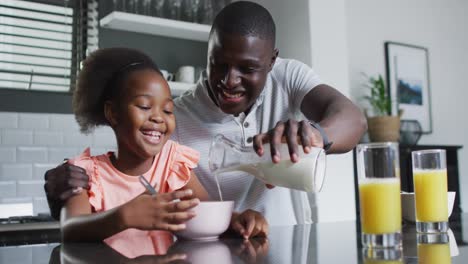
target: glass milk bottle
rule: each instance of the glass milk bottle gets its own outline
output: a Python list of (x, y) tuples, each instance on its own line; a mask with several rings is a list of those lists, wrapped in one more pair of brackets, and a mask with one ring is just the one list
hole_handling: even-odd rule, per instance
[(259, 157), (252, 147), (243, 147), (221, 135), (217, 135), (213, 140), (210, 148), (209, 159), (209, 167), (216, 177), (222, 177), (222, 172), (243, 171), (268, 184), (309, 192), (319, 192), (323, 184), (326, 165), (326, 152), (321, 148), (312, 147), (309, 153), (304, 153), (301, 147), (298, 148), (299, 161), (295, 163), (291, 162), (287, 144), (282, 144), (280, 150), (281, 161), (276, 164), (272, 162), (271, 158), (269, 145), (264, 145), (264, 155)]

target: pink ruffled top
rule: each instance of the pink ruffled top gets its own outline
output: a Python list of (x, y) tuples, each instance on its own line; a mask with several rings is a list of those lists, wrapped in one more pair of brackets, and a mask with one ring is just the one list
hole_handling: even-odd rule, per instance
[[(121, 205), (133, 199), (137, 196), (143, 193), (146, 189), (139, 181), (138, 176), (133, 176), (127, 175), (117, 170), (113, 165), (110, 158), (114, 153), (110, 152), (97, 156), (91, 156), (88, 147), (81, 155), (68, 161), (68, 163), (84, 168), (89, 176), (89, 182), (90, 188), (88, 192), (89, 198), (89, 202), (94, 213), (108, 210)], [(186, 185), (189, 180), (192, 169), (196, 167), (200, 156), (199, 152), (170, 140), (168, 140), (160, 152), (155, 157), (150, 170), (143, 174), (150, 184), (160, 193), (165, 193), (180, 189)], [(109, 240), (116, 236), (123, 236), (142, 235), (142, 232), (149, 232), (133, 229), (128, 229), (105, 240)], [(165, 231), (150, 231), (160, 233), (161, 237)]]

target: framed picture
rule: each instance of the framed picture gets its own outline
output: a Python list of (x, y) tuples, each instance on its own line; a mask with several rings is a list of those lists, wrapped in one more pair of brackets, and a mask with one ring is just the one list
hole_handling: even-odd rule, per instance
[(426, 48), (412, 45), (392, 42), (385, 42), (386, 71), (387, 77), (387, 85), (389, 94), (392, 101), (392, 114), (396, 115), (400, 109), (402, 112), (401, 120), (416, 120), (420, 123), (424, 134), (432, 133), (432, 123), (429, 76), (428, 51)]

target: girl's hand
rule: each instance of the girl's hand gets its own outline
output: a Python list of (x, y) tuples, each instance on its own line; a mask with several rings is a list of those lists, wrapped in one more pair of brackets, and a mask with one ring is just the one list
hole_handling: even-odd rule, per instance
[(231, 220), (230, 228), (237, 233), (241, 235), (246, 239), (257, 236), (266, 237), (269, 229), (268, 224), (265, 218), (259, 212), (249, 209), (241, 213), (233, 213)]
[[(143, 230), (164, 230), (172, 232), (185, 229), (185, 222), (194, 217), (195, 213), (188, 210), (199, 204), (199, 199), (189, 199), (192, 195), (192, 190), (188, 189), (186, 190), (181, 190), (168, 193), (164, 193), (153, 196), (146, 193), (141, 195), (121, 206), (120, 210), (120, 222), (124, 228), (135, 228)], [(177, 199), (186, 199), (179, 201), (173, 201)]]

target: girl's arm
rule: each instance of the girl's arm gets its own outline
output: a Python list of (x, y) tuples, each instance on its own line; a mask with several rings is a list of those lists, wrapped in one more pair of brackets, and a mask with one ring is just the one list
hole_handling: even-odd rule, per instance
[(122, 224), (120, 211), (121, 207), (117, 207), (107, 211), (93, 214), (92, 213), (87, 192), (82, 192), (81, 194), (71, 197), (66, 203), (61, 212), (62, 241), (101, 241), (110, 236), (124, 230), (126, 225)]
[[(128, 228), (136, 228), (142, 230), (155, 230), (178, 231), (185, 228), (184, 222), (195, 216), (194, 213), (188, 211), (200, 202), (196, 199), (189, 199), (192, 195), (192, 191), (188, 190), (179, 190), (174, 192), (158, 194), (154, 196), (144, 193), (138, 196), (132, 200), (120, 206), (104, 212), (92, 213), (90, 205), (88, 201), (88, 195), (84, 192), (69, 199), (62, 210), (61, 223), (62, 235), (63, 241), (90, 242), (101, 241), (111, 236)], [(183, 201), (173, 202), (178, 199)]]

